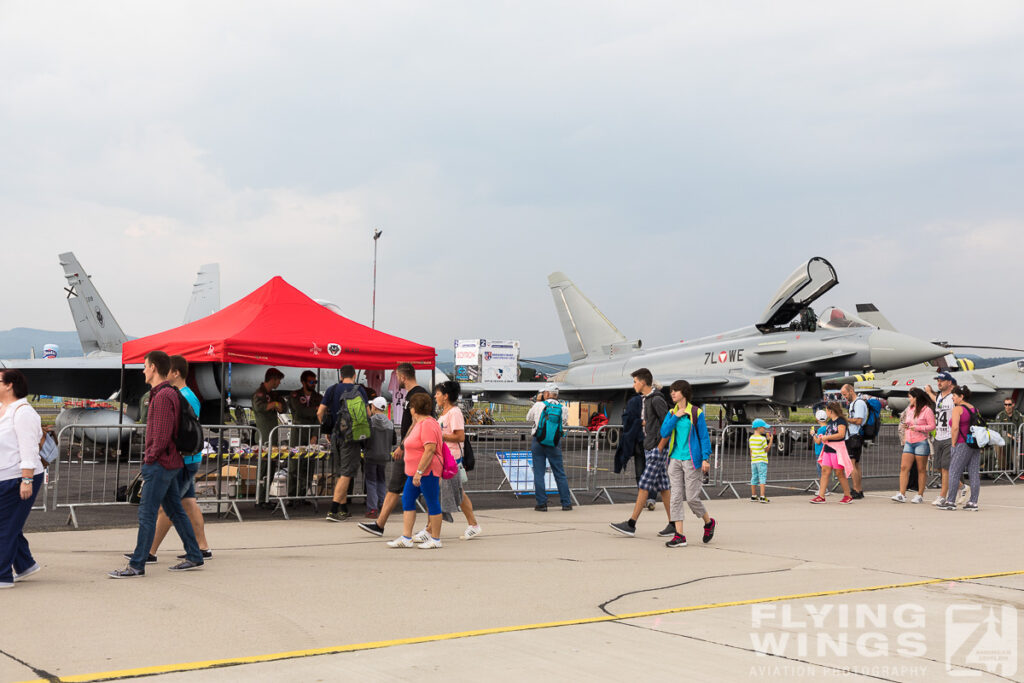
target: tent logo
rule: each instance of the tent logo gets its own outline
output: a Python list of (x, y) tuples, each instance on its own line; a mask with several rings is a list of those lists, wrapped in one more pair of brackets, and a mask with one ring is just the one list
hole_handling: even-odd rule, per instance
[(329, 343), (327, 346), (327, 352), (332, 356), (338, 356), (341, 352), (341, 348), (340, 344), (334, 343)]
[(317, 345), (316, 342), (314, 342), (309, 350), (314, 356), (318, 355), (322, 352), (322, 348)]
[(208, 350), (206, 354), (212, 356), (216, 354), (215, 350), (214, 345), (210, 344)]

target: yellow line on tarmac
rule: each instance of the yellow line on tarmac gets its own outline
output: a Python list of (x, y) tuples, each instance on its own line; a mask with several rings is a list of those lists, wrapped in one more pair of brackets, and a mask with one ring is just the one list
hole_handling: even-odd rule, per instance
[[(377, 649), (405, 645), (428, 643), (482, 636), (569, 626), (585, 625), (722, 608), (897, 589), (929, 585), (1024, 575), (1024, 570), (999, 572), (956, 577), (929, 579), (895, 584), (843, 589), (706, 604), (614, 615), (465, 631), (442, 634), (284, 652), (253, 656), (154, 666), (61, 677), (55, 679), (61, 683), (89, 683), (181, 672), (197, 671), (258, 663)], [(48, 683), (44, 678), (21, 683)]]

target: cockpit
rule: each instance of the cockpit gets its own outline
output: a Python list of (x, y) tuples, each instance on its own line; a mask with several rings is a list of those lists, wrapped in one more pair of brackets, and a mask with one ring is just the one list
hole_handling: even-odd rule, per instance
[(827, 329), (870, 328), (874, 326), (860, 318), (838, 307), (829, 307), (824, 310), (818, 319), (818, 327)]
[(1024, 373), (1024, 360), (1019, 360), (1015, 363), (1017, 364), (1017, 368), (1019, 372)]
[(838, 280), (833, 266), (823, 258), (815, 257), (802, 264), (785, 280), (755, 325), (763, 334), (786, 329), (814, 331), (818, 322), (810, 305), (837, 284)]

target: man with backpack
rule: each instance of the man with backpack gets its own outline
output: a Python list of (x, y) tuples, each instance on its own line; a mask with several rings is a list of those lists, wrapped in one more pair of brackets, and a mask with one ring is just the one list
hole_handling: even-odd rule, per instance
[(567, 421), (567, 413), (557, 399), (559, 389), (553, 384), (547, 384), (544, 390), (544, 400), (536, 402), (528, 412), (526, 417), (527, 421), (532, 423), (532, 458), (535, 488), (536, 511), (547, 511), (546, 470), (549, 464), (554, 476), (563, 510), (572, 510), (572, 502), (559, 444)]
[(126, 569), (110, 571), (110, 578), (131, 578), (143, 576), (153, 540), (158, 508), (163, 507), (183, 542), (187, 559), (168, 568), (172, 571), (186, 571), (196, 569), (204, 564), (203, 556), (197, 543), (192, 525), (182, 506), (179, 489), (175, 484), (184, 465), (182, 457), (175, 442), (181, 413), (180, 396), (167, 379), (170, 369), (170, 357), (162, 351), (152, 351), (145, 355), (144, 372), (145, 381), (152, 387), (146, 426), (144, 459), (141, 469), (143, 484), (138, 514), (139, 525), (136, 547)]
[(864, 437), (862, 432), (869, 416), (869, 408), (866, 398), (858, 397), (852, 385), (846, 384), (841, 387), (841, 395), (849, 404), (848, 431), (845, 443), (853, 468), (851, 484), (851, 499), (863, 499), (861, 459)]
[(352, 365), (345, 365), (339, 370), (341, 381), (328, 389), (317, 412), (324, 431), (330, 434), (333, 470), (336, 481), (330, 510), (325, 519), (331, 521), (341, 521), (351, 516), (347, 504), (349, 485), (361, 468), (361, 455), (363, 444), (370, 438), (370, 426), (367, 395), (363, 386), (355, 383), (356, 372)]

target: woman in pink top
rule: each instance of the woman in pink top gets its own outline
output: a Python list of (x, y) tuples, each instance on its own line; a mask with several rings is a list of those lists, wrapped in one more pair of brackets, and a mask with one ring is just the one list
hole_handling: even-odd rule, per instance
[(475, 517), (471, 500), (464, 490), (462, 479), (466, 474), (462, 464), (463, 453), (462, 446), (465, 440), (465, 421), (461, 409), (457, 404), (461, 389), (460, 384), (456, 381), (446, 381), (437, 386), (435, 393), (435, 402), (440, 413), (439, 422), (441, 426), (444, 440), (448, 445), (454, 458), (459, 464), (459, 474), (451, 479), (441, 481), (441, 504), (443, 513), (452, 513), (461, 509), (467, 520), (467, 527), (461, 538), (468, 540), (480, 534), (482, 530)]
[(428, 518), (428, 538), (417, 546), (421, 549), (442, 548), (439, 537), (441, 522), (440, 487), (440, 477), (442, 469), (441, 455), (439, 449), (442, 442), (442, 433), (439, 424), (431, 415), (433, 407), (430, 395), (424, 392), (413, 394), (408, 403), (412, 424), (402, 444), (403, 448), (395, 450), (396, 460), (404, 452), (404, 466), (407, 477), (402, 495), (403, 513), (403, 535), (387, 543), (392, 548), (410, 548), (414, 546), (412, 535), (417, 515), (416, 500), (422, 494), (427, 504)]
[(913, 387), (908, 394), (909, 405), (901, 417), (901, 426), (906, 436), (903, 451), (900, 472), (900, 492), (892, 497), (893, 502), (906, 502), (906, 492), (908, 488), (910, 469), (917, 461), (917, 494), (910, 502), (919, 504), (923, 502), (923, 497), (926, 484), (926, 471), (930, 448), (928, 436), (935, 429), (936, 423), (931, 400), (921, 388)]

